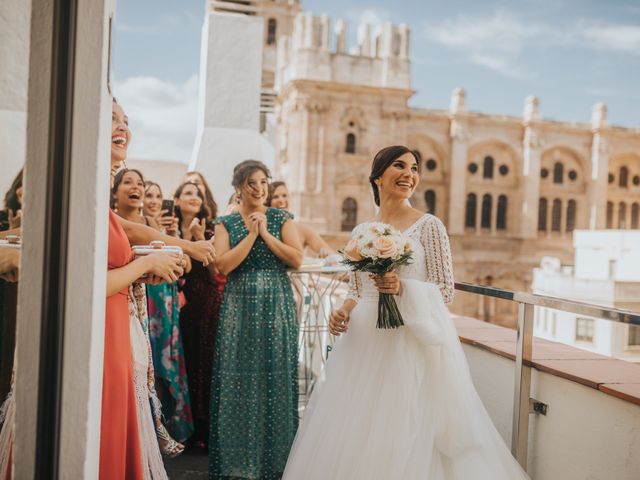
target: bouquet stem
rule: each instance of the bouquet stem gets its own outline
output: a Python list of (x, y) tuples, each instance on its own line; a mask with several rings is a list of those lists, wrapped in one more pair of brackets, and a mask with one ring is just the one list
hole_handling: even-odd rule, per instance
[(398, 308), (394, 297), (392, 294), (384, 293), (379, 293), (378, 312), (378, 318), (376, 328), (383, 329), (395, 329), (404, 325), (401, 313)]

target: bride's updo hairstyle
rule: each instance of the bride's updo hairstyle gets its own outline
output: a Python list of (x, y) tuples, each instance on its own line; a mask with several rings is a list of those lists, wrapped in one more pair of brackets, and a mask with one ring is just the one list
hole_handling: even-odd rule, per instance
[(382, 176), (389, 166), (391, 166), (395, 160), (407, 153), (411, 153), (420, 167), (420, 157), (417, 151), (412, 150), (405, 146), (400, 145), (396, 145), (383, 148), (376, 154), (373, 160), (369, 180), (372, 188), (374, 199), (376, 205), (380, 207), (380, 198), (378, 186), (374, 181)]
[(245, 185), (249, 178), (255, 171), (260, 170), (264, 173), (268, 180), (272, 178), (269, 170), (265, 164), (256, 160), (245, 160), (235, 166), (233, 171), (232, 186), (236, 189), (240, 189)]

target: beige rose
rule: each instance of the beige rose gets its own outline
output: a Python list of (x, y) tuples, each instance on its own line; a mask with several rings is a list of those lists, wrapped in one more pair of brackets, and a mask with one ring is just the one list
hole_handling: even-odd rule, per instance
[(394, 241), (388, 237), (382, 236), (377, 238), (374, 242), (374, 246), (378, 252), (378, 256), (381, 258), (390, 258), (395, 256), (398, 252), (397, 247)]
[(363, 259), (358, 250), (358, 244), (356, 238), (352, 238), (345, 247), (344, 252), (346, 257), (352, 260), (358, 261)]

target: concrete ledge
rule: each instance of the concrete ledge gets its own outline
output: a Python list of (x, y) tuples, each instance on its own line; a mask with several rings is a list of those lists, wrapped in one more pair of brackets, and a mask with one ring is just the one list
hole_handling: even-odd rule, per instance
[[(534, 337), (532, 361), (526, 363), (536, 370), (575, 382), (640, 406), (640, 365), (604, 356), (559, 343)], [(453, 315), (453, 317), (461, 342), (490, 352), (514, 361), (516, 348), (516, 331), (471, 318)]]

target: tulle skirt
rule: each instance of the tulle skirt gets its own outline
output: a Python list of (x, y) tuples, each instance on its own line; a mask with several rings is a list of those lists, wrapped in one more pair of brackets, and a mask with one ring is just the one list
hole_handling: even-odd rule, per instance
[(396, 330), (376, 330), (377, 300), (374, 295), (361, 300), (352, 312), (348, 332), (339, 339), (330, 355), (325, 374), (313, 393), (292, 448), (283, 478), (290, 480), (394, 480), (428, 479), (433, 480), (511, 480), (528, 478), (512, 456), (491, 421), (473, 386), (464, 354), (439, 290), (435, 285), (413, 280), (403, 280), (403, 294), (396, 299), (406, 325)]

